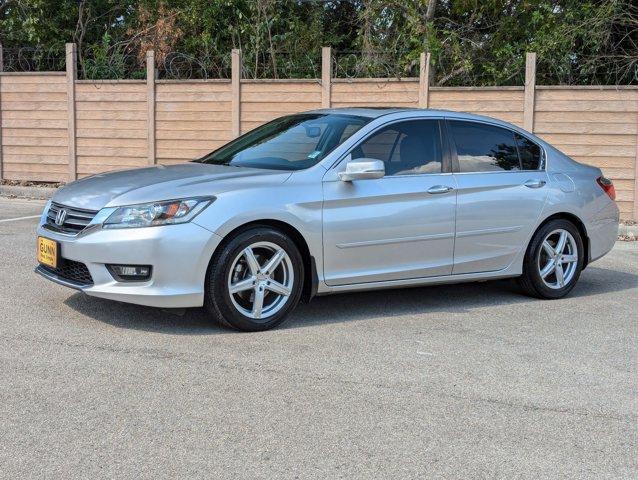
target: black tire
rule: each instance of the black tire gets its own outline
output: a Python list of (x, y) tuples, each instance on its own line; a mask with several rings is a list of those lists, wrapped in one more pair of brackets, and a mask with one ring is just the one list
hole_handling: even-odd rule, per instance
[[(267, 330), (273, 328), (282, 323), (290, 312), (296, 307), (302, 294), (304, 273), (304, 267), (301, 255), (295, 243), (285, 234), (275, 229), (268, 227), (256, 227), (242, 232), (222, 245), (211, 261), (208, 269), (206, 281), (205, 306), (218, 322), (222, 326), (242, 331), (251, 332)], [(283, 249), (288, 256), (294, 274), (290, 294), (284, 304), (277, 312), (266, 318), (255, 319), (242, 313), (234, 304), (229, 290), (228, 283), (234, 261), (243, 250), (257, 242), (268, 242), (276, 245)], [(267, 291), (265, 295), (277, 295)]]
[[(582, 237), (577, 227), (570, 221), (563, 219), (556, 219), (548, 222), (540, 227), (533, 237), (527, 249), (523, 263), (523, 272), (522, 276), (518, 278), (518, 283), (522, 289), (526, 294), (537, 298), (546, 299), (558, 299), (567, 295), (574, 287), (578, 280), (583, 267), (585, 250)], [(551, 288), (545, 284), (539, 271), (539, 259), (544, 239), (552, 232), (561, 229), (569, 232), (573, 238), (576, 244), (578, 258), (573, 276), (562, 288)]]

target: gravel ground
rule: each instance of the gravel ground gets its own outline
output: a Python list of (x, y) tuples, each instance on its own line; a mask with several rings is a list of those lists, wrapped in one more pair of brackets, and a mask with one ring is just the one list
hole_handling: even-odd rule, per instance
[[(201, 310), (189, 310), (180, 316), (166, 311), (95, 299), (48, 282), (32, 273), (35, 262), (34, 219), (0, 222), (0, 477), (5, 478), (282, 478), (547, 478), (638, 479), (638, 322), (638, 243), (619, 242), (610, 254), (586, 269), (571, 297), (556, 301), (538, 301), (519, 295), (509, 282), (490, 282), (321, 297), (299, 308), (289, 322), (275, 331), (253, 334), (232, 333), (215, 327)], [(38, 214), (44, 202), (0, 199), (0, 220)]]

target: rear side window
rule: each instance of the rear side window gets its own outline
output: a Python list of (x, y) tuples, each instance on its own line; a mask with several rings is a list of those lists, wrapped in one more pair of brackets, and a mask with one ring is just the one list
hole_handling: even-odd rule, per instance
[(450, 121), (449, 123), (456, 148), (459, 165), (461, 172), (479, 172), (520, 170), (521, 166), (519, 159), (514, 132), (503, 128), (479, 123), (458, 121)]
[(537, 144), (518, 134), (514, 134), (517, 144), (523, 170), (537, 170), (542, 168), (542, 158), (541, 149)]

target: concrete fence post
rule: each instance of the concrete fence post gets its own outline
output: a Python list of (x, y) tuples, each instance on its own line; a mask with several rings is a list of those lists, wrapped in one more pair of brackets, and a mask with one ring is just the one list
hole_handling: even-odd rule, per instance
[(322, 108), (331, 108), (331, 92), (332, 70), (332, 62), (331, 47), (322, 47), (321, 81), (322, 93)]
[(430, 71), (431, 55), (432, 54), (423, 52), (420, 56), (419, 85), (419, 91), (418, 104), (419, 108), (429, 108)]
[(146, 52), (146, 80), (147, 102), (147, 145), (148, 163), (153, 166), (156, 162), (156, 152), (155, 139), (156, 135), (155, 118), (156, 103), (155, 92), (156, 87), (155, 76), (155, 58), (153, 49)]
[(241, 50), (237, 49), (232, 49), (231, 54), (231, 93), (232, 97), (231, 104), (231, 126), (233, 139), (237, 137), (241, 134), (241, 72), (242, 65)]
[(72, 43), (66, 43), (66, 73), (67, 95), (68, 141), (68, 181), (74, 181), (77, 177), (76, 139), (76, 118), (75, 83), (77, 79), (77, 53), (76, 44)]
[(536, 72), (536, 53), (530, 52), (526, 54), (525, 84), (524, 89), (524, 127), (528, 132), (533, 132), (534, 128), (535, 96)]
[[(634, 169), (634, 178), (633, 199), (633, 220), (638, 221), (638, 135), (636, 135), (636, 155)], [(638, 127), (638, 120), (635, 125)]]
[(4, 179), (3, 151), (2, 150), (2, 95), (1, 91), (2, 87), (2, 73), (4, 70), (3, 51), (3, 47), (0, 42), (0, 180)]

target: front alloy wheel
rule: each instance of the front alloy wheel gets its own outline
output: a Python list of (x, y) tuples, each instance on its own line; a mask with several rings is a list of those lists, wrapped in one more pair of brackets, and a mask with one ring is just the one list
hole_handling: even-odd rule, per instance
[(246, 247), (233, 261), (228, 278), (228, 288), (231, 300), (236, 309), (246, 316), (256, 320), (265, 319), (275, 314), (284, 307), (292, 292), (292, 287), (294, 283), (294, 270), (290, 258), (283, 248), (271, 242), (256, 242)]
[(282, 322), (286, 316), (297, 304), (301, 295), (303, 279), (303, 262), (296, 244), (284, 233), (268, 227), (258, 227), (242, 232), (223, 245), (220, 251), (216, 253), (209, 266), (205, 302), (206, 306), (222, 325), (245, 331), (258, 331), (272, 328)]

